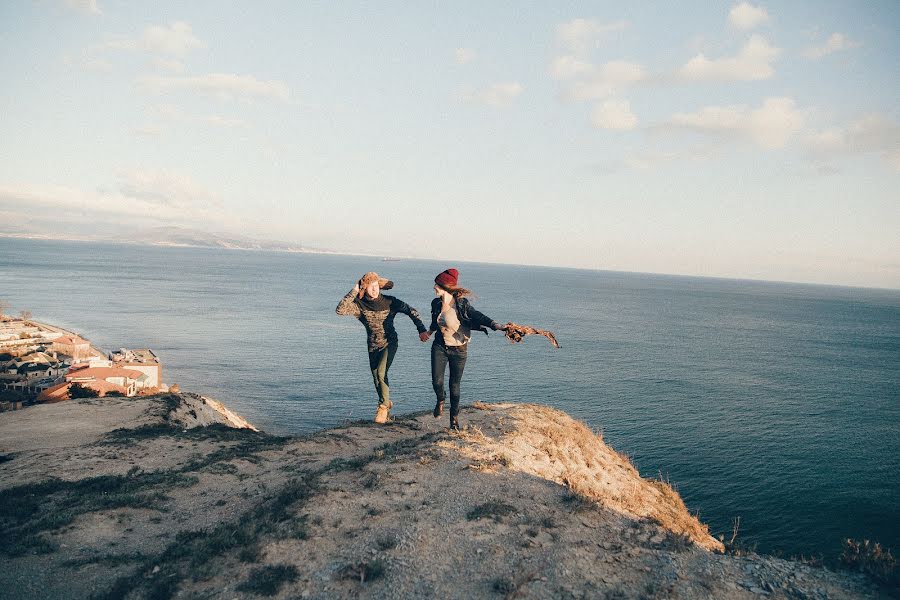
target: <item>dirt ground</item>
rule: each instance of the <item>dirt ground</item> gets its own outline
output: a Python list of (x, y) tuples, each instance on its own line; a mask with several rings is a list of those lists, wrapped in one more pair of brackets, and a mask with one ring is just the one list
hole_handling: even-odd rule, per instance
[(6, 556), (0, 572), (0, 598), (202, 598), (225, 597), (328, 598), (877, 598), (885, 595), (863, 576), (757, 555), (732, 556), (687, 510), (678, 495), (665, 483), (642, 479), (630, 463), (586, 427), (559, 411), (535, 405), (476, 405), (462, 411), (463, 433), (449, 432), (444, 419), (418, 414), (381, 426), (358, 422), (305, 437), (278, 437), (240, 427), (250, 425), (211, 400), (188, 393), (147, 398), (74, 401), (0, 414), (0, 552)]

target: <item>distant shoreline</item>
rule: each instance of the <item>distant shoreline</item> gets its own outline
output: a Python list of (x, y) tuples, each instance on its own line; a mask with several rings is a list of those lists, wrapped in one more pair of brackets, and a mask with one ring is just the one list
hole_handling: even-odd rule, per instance
[(86, 238), (58, 237), (39, 234), (20, 234), (0, 232), (0, 239), (16, 239), (23, 240), (73, 242), (165, 248), (189, 248), (215, 250), (228, 250), (281, 253), (376, 258), (381, 262), (382, 257), (389, 256), (398, 261), (412, 260), (461, 264), (490, 265), (526, 268), (553, 269), (613, 274), (707, 280), (725, 282), (786, 285), (873, 291), (900, 294), (900, 287), (893, 288), (850, 284), (779, 280), (694, 274), (623, 270), (539, 264), (528, 264), (505, 262), (491, 262), (446, 258), (448, 259), (414, 256), (399, 256), (388, 253), (362, 253), (310, 248), (293, 250), (277, 248), (258, 248), (232, 247), (217, 245), (200, 245), (169, 243), (164, 242), (153, 243), (125, 240), (106, 240)]

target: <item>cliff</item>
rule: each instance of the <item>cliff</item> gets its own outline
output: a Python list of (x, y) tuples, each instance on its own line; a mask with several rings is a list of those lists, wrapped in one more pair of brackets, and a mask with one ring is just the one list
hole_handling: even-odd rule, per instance
[(428, 414), (404, 417), (385, 427), (358, 422), (305, 437), (277, 437), (253, 430), (248, 423), (213, 400), (187, 393), (147, 398), (114, 398), (61, 403), (0, 415), (0, 537), (6, 560), (0, 572), (0, 596), (26, 598), (300, 597), (443, 598), (505, 597), (540, 598), (875, 598), (880, 593), (863, 578), (769, 557), (728, 555), (667, 484), (641, 478), (629, 461), (603, 443), (602, 438), (562, 412), (536, 405), (478, 405), (464, 409), (465, 432), (452, 434)]

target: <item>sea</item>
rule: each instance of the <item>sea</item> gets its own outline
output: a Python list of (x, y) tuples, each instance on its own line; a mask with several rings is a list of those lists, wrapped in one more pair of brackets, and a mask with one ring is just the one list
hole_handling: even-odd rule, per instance
[[(765, 553), (836, 558), (844, 538), (869, 539), (900, 551), (900, 291), (556, 268), (415, 260), (386, 261), (370, 257), (0, 238), (0, 298), (44, 321), (77, 331), (102, 349), (151, 348), (162, 358), (164, 381), (219, 399), (268, 432), (300, 435), (375, 415), (376, 398), (367, 362), (364, 327), (355, 319), (335, 315), (336, 304), (364, 272), (374, 270), (396, 282), (390, 293), (417, 308), (427, 325), (434, 275), (450, 266), (460, 269), (460, 284), (475, 291), (474, 307), (498, 321), (510, 321), (553, 330), (562, 346), (558, 350), (537, 335), (513, 345), (501, 335), (474, 334), (462, 384), (462, 401), (542, 403), (561, 409), (601, 433), (608, 444), (629, 456), (644, 477), (661, 477), (674, 485), (690, 509), (716, 533), (730, 539), (735, 518), (740, 518), (738, 541)], [(411, 320), (397, 315), (400, 348), (390, 372), (392, 400), (399, 415), (433, 408), (429, 370), (429, 343), (422, 343)]]

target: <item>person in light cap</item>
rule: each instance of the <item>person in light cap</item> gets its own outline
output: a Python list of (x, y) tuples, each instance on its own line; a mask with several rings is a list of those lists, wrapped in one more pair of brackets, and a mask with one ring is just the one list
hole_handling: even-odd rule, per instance
[(446, 394), (444, 387), (445, 372), (449, 364), (450, 426), (451, 430), (460, 430), (459, 418), (460, 384), (467, 358), (467, 351), (472, 331), (505, 330), (506, 326), (498, 323), (473, 308), (467, 297), (471, 295), (471, 291), (458, 285), (459, 272), (455, 269), (450, 267), (435, 277), (434, 291), (436, 296), (431, 305), (431, 323), (428, 336), (433, 332), (437, 334), (431, 349), (431, 371), (433, 388), (438, 398), (433, 413), (435, 419), (443, 413)]
[(375, 423), (387, 423), (391, 406), (388, 372), (398, 348), (398, 336), (394, 326), (394, 318), (397, 313), (403, 313), (410, 317), (417, 328), (421, 342), (426, 342), (429, 336), (425, 327), (416, 310), (404, 302), (392, 296), (381, 294), (381, 289), (392, 289), (393, 282), (380, 276), (374, 272), (367, 272), (341, 300), (335, 310), (338, 315), (354, 316), (364, 325), (367, 335), (367, 344), (370, 368), (378, 397), (378, 405), (375, 418)]

